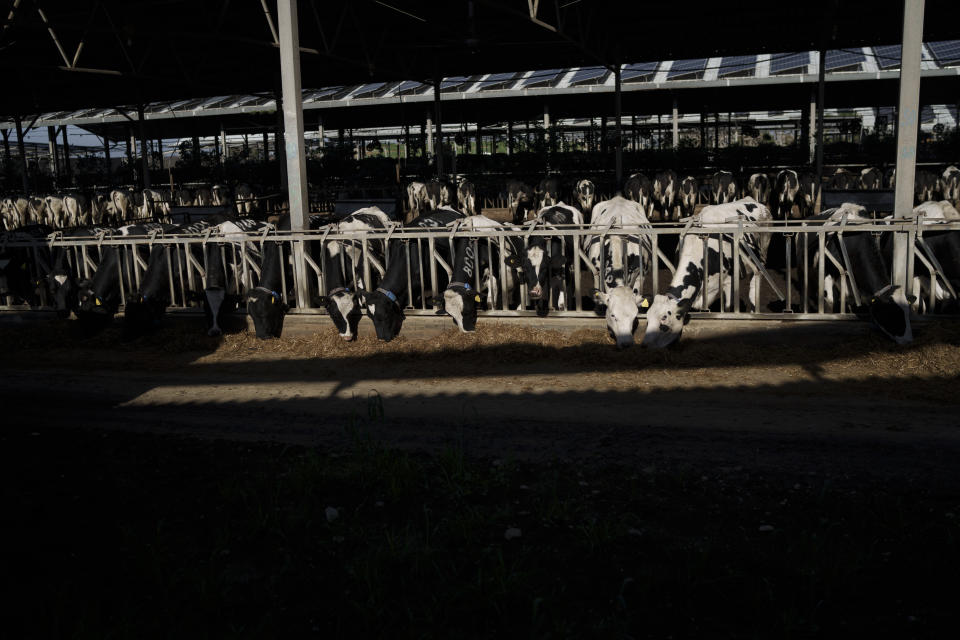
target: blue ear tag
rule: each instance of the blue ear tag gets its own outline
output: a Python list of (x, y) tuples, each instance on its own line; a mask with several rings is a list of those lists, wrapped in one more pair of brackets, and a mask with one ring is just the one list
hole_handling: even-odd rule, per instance
[(397, 298), (396, 297), (392, 292), (388, 290), (384, 290), (385, 294), (391, 301), (395, 303), (397, 302)]
[(470, 290), (471, 288), (469, 284), (470, 283), (464, 283), (464, 287), (466, 290)]

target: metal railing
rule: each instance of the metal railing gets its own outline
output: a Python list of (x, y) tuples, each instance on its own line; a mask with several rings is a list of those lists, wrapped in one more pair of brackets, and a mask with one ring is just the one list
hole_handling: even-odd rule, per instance
[[(712, 261), (704, 250), (698, 261), (705, 282), (718, 292), (710, 308), (708, 286), (702, 286), (694, 305), (695, 317), (729, 318), (832, 319), (850, 317), (872, 292), (859, 289), (844, 242), (834, 251), (827, 248), (831, 235), (906, 233), (906, 295), (926, 296), (916, 311), (929, 312), (937, 308), (937, 297), (957, 300), (957, 293), (924, 236), (934, 231), (960, 231), (960, 222), (924, 222), (922, 218), (857, 223), (804, 221), (755, 224), (743, 219), (703, 227), (693, 222), (631, 227), (562, 226), (546, 228), (538, 226), (462, 229), (456, 225), (426, 229), (395, 226), (381, 230), (342, 232), (333, 226), (311, 232), (284, 232), (267, 229), (263, 233), (218, 235), (210, 230), (198, 235), (112, 236), (106, 232), (94, 238), (65, 238), (57, 234), (42, 240), (0, 238), (0, 252), (21, 251), (28, 255), (24, 267), (37, 284), (49, 273), (52, 250), (64, 250), (67, 267), (77, 280), (93, 278), (105, 247), (118, 246), (121, 308), (142, 286), (151, 248), (160, 243), (167, 255), (165, 279), (174, 311), (196, 309), (199, 304), (191, 294), (205, 288), (209, 267), (207, 246), (213, 243), (219, 250), (229, 293), (242, 294), (259, 284), (263, 242), (278, 242), (283, 297), (293, 313), (326, 313), (310, 301), (328, 292), (329, 262), (321, 258), (335, 244), (344, 281), (372, 291), (398, 258), (406, 262), (406, 314), (436, 314), (429, 298), (438, 298), (453, 275), (453, 241), (466, 237), (472, 245), (471, 285), (486, 301), (480, 316), (537, 316), (529, 287), (508, 264), (507, 256), (524, 251), (535, 237), (559, 238), (557, 243), (546, 242), (545, 265), (557, 250), (564, 256), (564, 267), (551, 274), (561, 279), (564, 292), (562, 307), (552, 295), (540, 304), (553, 316), (593, 317), (591, 292), (605, 287), (601, 276), (611, 266), (604, 250), (595, 264), (584, 251), (589, 242), (621, 243), (622, 256), (633, 246), (644, 257), (629, 278), (643, 294), (664, 293), (676, 271), (677, 246), (692, 235), (725, 258)], [(748, 285), (744, 280), (756, 275), (758, 308), (752, 309), (740, 298)], [(306, 273), (306, 305), (296, 308), (297, 273)], [(7, 294), (0, 308), (24, 310), (25, 306)], [(43, 285), (36, 290), (42, 309), (51, 303)], [(829, 289), (828, 269), (838, 272), (835, 297)], [(756, 247), (769, 244), (765, 258)], [(421, 269), (409, 268), (419, 258)]]

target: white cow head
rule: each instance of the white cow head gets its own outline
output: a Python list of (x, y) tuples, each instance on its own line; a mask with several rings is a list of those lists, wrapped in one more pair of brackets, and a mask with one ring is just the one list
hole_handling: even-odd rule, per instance
[(642, 345), (653, 348), (662, 348), (668, 346), (679, 338), (686, 323), (692, 300), (681, 300), (671, 295), (657, 295), (647, 311), (647, 325)]
[(608, 332), (615, 341), (618, 348), (625, 348), (633, 345), (635, 332), (639, 321), (639, 313), (650, 306), (649, 298), (640, 294), (638, 290), (623, 285), (612, 288), (608, 292), (594, 291), (594, 297), (597, 312), (604, 312)]

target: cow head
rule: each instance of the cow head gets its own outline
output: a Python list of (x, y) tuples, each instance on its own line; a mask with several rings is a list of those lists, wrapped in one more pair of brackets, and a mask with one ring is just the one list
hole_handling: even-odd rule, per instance
[(548, 239), (541, 237), (533, 237), (530, 241), (526, 250), (522, 268), (524, 280), (528, 286), (530, 298), (534, 300), (545, 299), (549, 288), (548, 283), (550, 271), (561, 269), (565, 261), (560, 250), (560, 242), (551, 242), (552, 256), (547, 256)]
[(913, 296), (905, 296), (899, 286), (891, 285), (874, 294), (869, 301), (868, 308), (871, 319), (881, 331), (900, 345), (907, 344), (913, 340), (912, 329), (909, 316), (910, 306), (917, 299)]
[(462, 284), (454, 283), (443, 292), (442, 310), (451, 316), (454, 322), (462, 332), (474, 332), (476, 327), (478, 307), (482, 304), (480, 295), (466, 283)]
[(78, 289), (78, 307), (76, 311), (76, 315), (81, 327), (87, 332), (96, 332), (105, 328), (110, 324), (117, 309), (116, 301), (112, 299), (105, 299), (96, 293), (89, 282), (82, 282)]
[(647, 311), (647, 324), (642, 345), (653, 348), (663, 348), (675, 342), (680, 336), (685, 325), (689, 319), (689, 311), (693, 300), (681, 300), (670, 294), (664, 295), (657, 294), (654, 298)]
[(595, 186), (591, 180), (582, 180), (577, 183), (576, 190), (576, 198), (581, 210), (584, 214), (585, 218), (589, 216), (593, 209), (595, 197)]
[(78, 285), (75, 279), (67, 269), (55, 269), (46, 275), (46, 287), (54, 303), (54, 307), (59, 318), (68, 318), (71, 312), (79, 308)]
[(248, 315), (253, 319), (257, 339), (279, 338), (282, 332), (285, 315), (289, 309), (288, 305), (284, 303), (280, 294), (267, 288), (258, 286), (249, 292), (246, 298)]
[(356, 340), (359, 322), (363, 315), (357, 294), (344, 287), (340, 287), (329, 292), (327, 296), (322, 296), (317, 299), (317, 304), (324, 306), (336, 326), (341, 338), (346, 341)]
[(639, 313), (650, 307), (650, 300), (648, 296), (642, 296), (637, 289), (632, 289), (626, 286), (618, 286), (605, 293), (594, 289), (595, 313), (605, 315), (608, 333), (615, 341), (618, 348), (622, 348), (632, 346), (634, 342), (634, 335), (639, 322)]
[(239, 300), (239, 296), (227, 294), (225, 287), (208, 286), (203, 292), (202, 296), (203, 308), (209, 336), (217, 336), (222, 335), (224, 322), (230, 312), (236, 310)]
[(390, 341), (399, 334), (403, 322), (405, 318), (400, 302), (396, 295), (386, 289), (379, 288), (373, 292), (365, 291), (359, 292), (365, 312), (373, 322), (378, 339), (386, 341)]

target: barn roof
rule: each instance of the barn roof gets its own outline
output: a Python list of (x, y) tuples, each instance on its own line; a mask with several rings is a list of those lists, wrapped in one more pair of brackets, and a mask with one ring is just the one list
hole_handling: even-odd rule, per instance
[[(299, 0), (302, 75), (304, 87), (354, 87), (386, 83), (365, 93), (375, 98), (390, 83), (405, 81), (423, 83), (433, 78), (463, 78), (458, 87), (486, 74), (515, 72), (517, 68), (565, 70), (647, 60), (704, 60), (676, 78), (683, 79), (707, 69), (712, 58), (820, 49), (841, 50), (900, 40), (900, 21), (890, 17), (902, 10), (901, 2), (810, 0), (800, 3), (774, 3), (767, 0), (744, 0), (735, 4), (688, 0), (681, 11), (672, 3), (626, 3), (615, 0), (478, 0), (459, 2), (416, 0)], [(2, 112), (11, 115), (224, 96), (272, 94), (278, 88), (279, 62), (273, 3), (233, 2), (226, 0), (28, 0), (17, 3), (0, 36), (0, 68), (8, 82)], [(954, 0), (926, 0), (925, 36), (931, 42), (955, 38)]]

